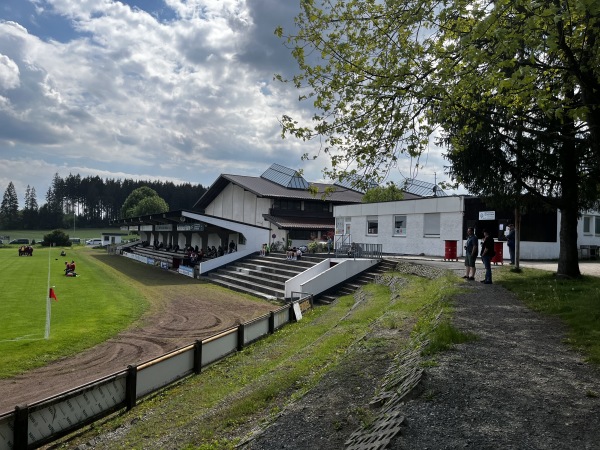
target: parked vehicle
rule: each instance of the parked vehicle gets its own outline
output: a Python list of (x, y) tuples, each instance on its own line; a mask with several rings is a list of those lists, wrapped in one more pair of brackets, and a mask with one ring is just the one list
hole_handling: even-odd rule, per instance
[(21, 238), (19, 239), (14, 239), (9, 242), (9, 244), (27, 244), (28, 246), (29, 242), (30, 244), (29, 239)]
[(86, 245), (88, 245), (97, 246), (102, 245), (102, 239), (96, 238), (94, 239), (90, 239), (86, 241)]

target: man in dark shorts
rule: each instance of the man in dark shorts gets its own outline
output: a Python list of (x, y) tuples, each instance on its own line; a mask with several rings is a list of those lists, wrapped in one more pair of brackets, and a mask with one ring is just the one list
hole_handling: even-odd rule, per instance
[(465, 276), (462, 277), (467, 280), (474, 280), (476, 269), (475, 264), (478, 252), (478, 241), (476, 236), (474, 233), (474, 228), (470, 226), (467, 230), (467, 239), (465, 247), (465, 267), (466, 269)]

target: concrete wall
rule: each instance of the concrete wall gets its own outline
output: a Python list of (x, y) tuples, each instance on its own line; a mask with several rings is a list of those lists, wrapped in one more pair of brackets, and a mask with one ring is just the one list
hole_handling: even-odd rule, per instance
[[(346, 280), (370, 268), (379, 263), (379, 260), (369, 259), (331, 259), (332, 262), (337, 262), (337, 264), (305, 281), (301, 281), (300, 285), (300, 289), (294, 288), (293, 291), (313, 294), (317, 295)], [(288, 294), (288, 284), (286, 281), (286, 298)]]

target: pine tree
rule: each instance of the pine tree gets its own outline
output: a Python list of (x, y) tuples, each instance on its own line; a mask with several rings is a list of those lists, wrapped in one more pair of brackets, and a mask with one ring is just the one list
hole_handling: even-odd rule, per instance
[(0, 221), (5, 229), (17, 228), (19, 221), (19, 207), (17, 194), (14, 185), (11, 180), (6, 188), (0, 208)]

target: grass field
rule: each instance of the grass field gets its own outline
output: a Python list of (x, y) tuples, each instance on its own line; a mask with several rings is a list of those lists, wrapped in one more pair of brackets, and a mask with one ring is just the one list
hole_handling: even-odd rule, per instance
[[(61, 248), (41, 248), (36, 246), (32, 257), (18, 257), (17, 245), (0, 248), (0, 265), (2, 269), (0, 280), (0, 291), (2, 295), (0, 302), (0, 377), (8, 377), (29, 369), (43, 365), (62, 356), (72, 354), (110, 338), (142, 315), (148, 305), (146, 299), (128, 283), (119, 279), (119, 274), (92, 257), (93, 252), (101, 251), (78, 246), (64, 249), (68, 256), (60, 257)], [(48, 294), (48, 281), (54, 288), (58, 301), (51, 301), (50, 339), (44, 339), (46, 319), (46, 306)], [(65, 277), (63, 272), (66, 259), (76, 261), (78, 277)]]

